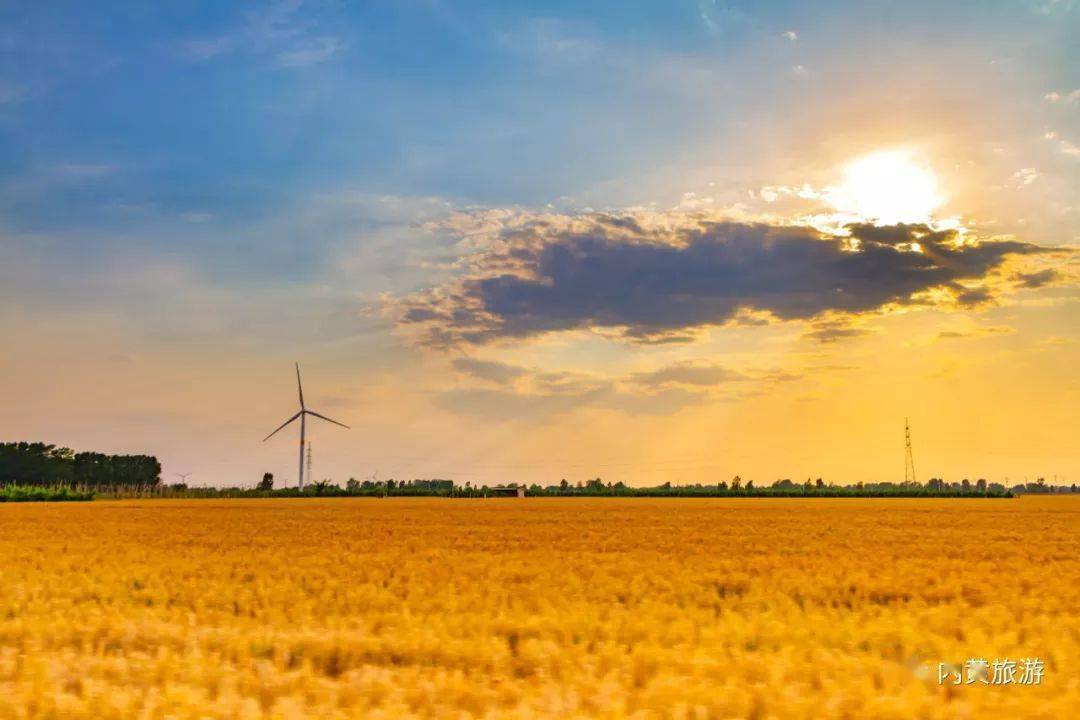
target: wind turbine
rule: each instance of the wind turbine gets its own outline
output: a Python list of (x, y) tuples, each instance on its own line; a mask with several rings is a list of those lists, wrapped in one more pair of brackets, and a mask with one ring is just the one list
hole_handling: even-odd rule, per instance
[(187, 478), (193, 473), (177, 473), (179, 472), (173, 474), (180, 478), (182, 482), (186, 483)]
[(299, 467), (299, 476), (298, 487), (302, 492), (304, 480), (304, 456), (306, 437), (306, 416), (311, 415), (340, 426), (349, 430), (349, 426), (306, 408), (302, 388), (298, 363), (296, 363), (296, 369), (300, 410), (271, 433), (262, 441), (264, 442), (294, 421), (299, 418), (300, 424)]

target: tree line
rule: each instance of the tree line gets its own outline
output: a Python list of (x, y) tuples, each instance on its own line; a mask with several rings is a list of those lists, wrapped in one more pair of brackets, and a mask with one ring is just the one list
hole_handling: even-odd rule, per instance
[(261, 481), (253, 487), (209, 488), (190, 488), (182, 484), (167, 486), (160, 493), (189, 497), (291, 497), (312, 496), (335, 497), (399, 497), (422, 496), (476, 498), (516, 495), (519, 488), (527, 497), (979, 497), (1006, 498), (1025, 492), (1075, 492), (1076, 488), (1049, 486), (1042, 482), (1010, 488), (1000, 483), (991, 483), (983, 479), (949, 483), (936, 477), (925, 483), (862, 482), (851, 485), (834, 485), (819, 478), (798, 483), (782, 478), (769, 485), (759, 485), (736, 476), (730, 482), (678, 485), (669, 482), (649, 487), (632, 487), (620, 482), (605, 482), (600, 478), (571, 483), (564, 479), (560, 483), (545, 486), (510, 483), (492, 486), (467, 482), (462, 485), (445, 479), (398, 481), (391, 479), (381, 481), (349, 479), (343, 486), (326, 479), (310, 483), (302, 491), (295, 487), (276, 487), (272, 473), (265, 473)]
[(0, 486), (62, 487), (94, 490), (110, 488), (153, 488), (160, 485), (161, 466), (156, 457), (145, 455), (110, 455), (97, 452), (75, 452), (69, 448), (41, 442), (0, 442)]
[[(191, 488), (181, 483), (167, 485), (161, 482), (161, 465), (155, 457), (147, 455), (111, 455), (95, 452), (81, 452), (41, 442), (0, 442), (0, 490), (6, 489), (7, 500), (22, 498), (16, 488), (60, 488), (103, 496), (239, 497), (244, 496), (349, 496), (372, 497), (401, 496), (482, 497), (515, 494), (519, 488), (528, 496), (725, 497), (1010, 497), (1021, 494), (1077, 493), (1077, 486), (1048, 485), (1044, 478), (1011, 486), (982, 479), (948, 482), (936, 477), (925, 483), (862, 482), (851, 485), (835, 485), (820, 478), (798, 482), (782, 478), (768, 485), (757, 485), (751, 480), (745, 481), (739, 476), (712, 484), (673, 485), (669, 482), (650, 487), (630, 487), (621, 482), (605, 482), (599, 477), (571, 484), (566, 480), (550, 485), (508, 483), (494, 486), (456, 483), (447, 479), (415, 479), (410, 481), (349, 479), (343, 486), (327, 480), (313, 482), (303, 489), (275, 487), (273, 475), (267, 472), (255, 487)], [(46, 499), (39, 492), (34, 499)]]

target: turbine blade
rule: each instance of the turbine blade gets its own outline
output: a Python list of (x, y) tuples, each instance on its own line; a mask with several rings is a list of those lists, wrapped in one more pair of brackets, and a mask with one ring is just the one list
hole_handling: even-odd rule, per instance
[(331, 419), (316, 412), (308, 410), (305, 410), (306, 413), (317, 417), (327, 421), (338, 425), (347, 429), (352, 429), (348, 426), (335, 420)]
[(286, 421), (284, 423), (263, 439), (263, 443), (282, 429), (301, 416), (304, 412), (302, 409), (293, 416)]
[(301, 381), (299, 368), (298, 361), (296, 364), (296, 370), (298, 386), (298, 391), (300, 404), (302, 411), (304, 408), (304, 401)]

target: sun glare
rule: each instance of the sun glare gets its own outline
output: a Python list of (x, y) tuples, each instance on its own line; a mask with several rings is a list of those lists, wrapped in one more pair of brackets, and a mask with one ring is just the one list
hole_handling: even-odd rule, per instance
[(843, 184), (829, 192), (829, 200), (840, 211), (854, 214), (871, 221), (883, 224), (921, 222), (929, 221), (932, 213), (942, 203), (936, 178), (930, 169), (917, 163), (905, 151), (882, 151), (858, 158), (845, 167)]

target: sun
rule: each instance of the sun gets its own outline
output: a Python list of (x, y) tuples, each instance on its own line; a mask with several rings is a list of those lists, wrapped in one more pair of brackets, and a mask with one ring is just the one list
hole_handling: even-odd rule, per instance
[(934, 211), (943, 203), (935, 175), (929, 168), (913, 159), (910, 153), (899, 149), (873, 153), (854, 160), (845, 167), (843, 184), (829, 190), (828, 200), (839, 211), (856, 215), (866, 220), (881, 224), (929, 222)]

